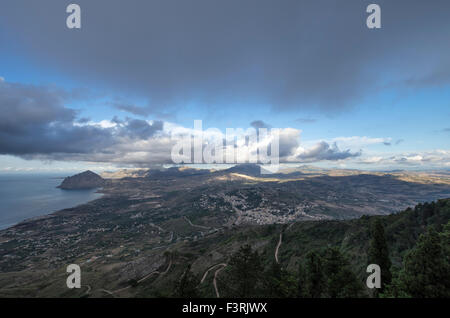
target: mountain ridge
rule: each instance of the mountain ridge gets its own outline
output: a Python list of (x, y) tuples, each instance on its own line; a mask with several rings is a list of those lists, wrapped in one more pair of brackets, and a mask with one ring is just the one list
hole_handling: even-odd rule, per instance
[(85, 189), (89, 189), (96, 188), (100, 187), (104, 185), (105, 181), (101, 176), (95, 173), (90, 170), (86, 170), (86, 171), (72, 176), (66, 177), (63, 181), (57, 188), (66, 190)]

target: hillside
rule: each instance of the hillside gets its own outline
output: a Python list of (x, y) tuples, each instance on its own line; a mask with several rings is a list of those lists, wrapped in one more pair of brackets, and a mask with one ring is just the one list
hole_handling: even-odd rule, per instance
[[(219, 264), (227, 264), (231, 255), (244, 245), (249, 244), (260, 253), (266, 268), (275, 260), (275, 252), (279, 244), (277, 256), (282, 267), (295, 275), (299, 265), (309, 251), (320, 250), (328, 246), (338, 247), (350, 261), (352, 268), (362, 282), (364, 278), (369, 237), (369, 225), (376, 219), (380, 219), (385, 227), (391, 258), (394, 266), (400, 266), (405, 255), (416, 243), (418, 236), (425, 231), (426, 226), (435, 226), (439, 231), (450, 219), (450, 198), (432, 203), (423, 204), (396, 214), (383, 216), (364, 216), (360, 219), (298, 222), (287, 225), (251, 225), (219, 230), (196, 224), (187, 219), (177, 234), (172, 231), (150, 224), (154, 231), (153, 235), (142, 230), (142, 226), (132, 233), (126, 234), (105, 229), (103, 234), (91, 232), (90, 238), (66, 247), (64, 242), (53, 247), (53, 252), (48, 251), (40, 256), (37, 250), (33, 253), (24, 243), (13, 239), (12, 232), (2, 234), (0, 247), (2, 252), (2, 273), (0, 273), (0, 296), (47, 296), (78, 297), (83, 296), (110, 297), (109, 291), (115, 297), (149, 297), (172, 296), (176, 284), (189, 263), (192, 267), (192, 271), (198, 276), (198, 286), (202, 296), (215, 297), (215, 291), (213, 282), (214, 272), (220, 269)], [(86, 290), (68, 290), (64, 287), (65, 265), (70, 263), (81, 264), (84, 282), (91, 287), (86, 295)], [(224, 267), (221, 277), (215, 282), (219, 289), (225, 287), (228, 268)], [(81, 208), (65, 214), (64, 220), (71, 215), (78, 218), (84, 214)], [(64, 216), (60, 214), (50, 219), (39, 221), (42, 223), (55, 221)], [(11, 251), (19, 245), (22, 256)], [(30, 224), (22, 224), (23, 230), (30, 229)], [(31, 262), (31, 254), (36, 254), (37, 259)], [(54, 236), (50, 232), (48, 238), (43, 237), (40, 242)], [(116, 226), (126, 225), (115, 221)], [(280, 233), (283, 238), (280, 245)], [(219, 267), (208, 272), (214, 266)], [(203, 282), (199, 279), (204, 276)]]
[(100, 187), (104, 185), (104, 179), (97, 174), (89, 170), (75, 175), (74, 176), (66, 177), (63, 181), (58, 187), (59, 188), (67, 190), (80, 189), (88, 189)]

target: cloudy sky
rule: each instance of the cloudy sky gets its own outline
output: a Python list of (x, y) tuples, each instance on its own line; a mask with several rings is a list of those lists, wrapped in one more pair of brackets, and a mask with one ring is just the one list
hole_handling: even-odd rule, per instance
[[(203, 129), (216, 128), (224, 133), (226, 128), (268, 127), (281, 129), (280, 148), (282, 162), (365, 169), (407, 169), (450, 168), (450, 2), (446, 0), (421, 1), (309, 0), (175, 0), (125, 1), (3, 0), (0, 6), (0, 171), (44, 170), (111, 169), (117, 167), (146, 167), (169, 163), (174, 135), (190, 134), (197, 119), (203, 120)], [(366, 6), (374, 2), (381, 6), (382, 29), (371, 30), (366, 27)], [(78, 30), (66, 28), (66, 6), (74, 2), (81, 6), (82, 28)]]

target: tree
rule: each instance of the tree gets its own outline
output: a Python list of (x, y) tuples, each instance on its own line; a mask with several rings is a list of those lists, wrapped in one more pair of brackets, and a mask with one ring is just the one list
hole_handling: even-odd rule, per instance
[(191, 265), (188, 265), (186, 269), (175, 286), (175, 291), (174, 296), (181, 298), (194, 298), (199, 297), (199, 293), (197, 287), (199, 281), (197, 276), (191, 272)]
[(304, 282), (304, 288), (303, 295), (307, 298), (320, 298), (322, 295), (325, 286), (324, 277), (322, 270), (322, 258), (315, 252), (309, 252), (306, 257), (306, 266)]
[(443, 255), (448, 266), (450, 263), (450, 221), (445, 225), (444, 226), (443, 231), (440, 233), (441, 243), (443, 250)]
[(358, 297), (359, 293), (361, 290), (361, 285), (356, 276), (352, 271), (349, 263), (338, 249), (339, 248), (327, 248), (323, 263), (323, 268), (325, 276), (327, 296), (331, 298), (349, 298)]
[(248, 297), (258, 297), (261, 292), (261, 278), (263, 271), (263, 266), (259, 255), (257, 251), (253, 252), (250, 245), (245, 245), (239, 249), (236, 253), (232, 255), (227, 266), (228, 270), (226, 293), (228, 293), (230, 297), (239, 297), (243, 298)]
[(391, 283), (387, 285), (384, 286), (384, 288), (383, 293), (379, 293), (378, 296), (384, 298), (412, 298), (409, 294), (405, 292), (404, 288), (402, 288), (402, 282), (400, 278), (400, 277), (402, 270), (394, 265), (391, 269), (392, 269), (392, 276)]
[(287, 271), (281, 268), (280, 264), (279, 264), (274, 261), (270, 267), (265, 273), (264, 278), (264, 296), (272, 298), (291, 298), (297, 296), (297, 290), (294, 276)]
[(368, 264), (376, 264), (380, 266), (381, 272), (381, 287), (379, 290), (375, 290), (375, 296), (378, 297), (379, 293), (383, 292), (385, 286), (391, 283), (392, 275), (390, 270), (391, 266), (391, 261), (389, 257), (388, 245), (386, 241), (384, 227), (380, 219), (376, 219), (372, 225), (371, 232), (371, 239), (369, 248), (368, 253)]
[(301, 298), (305, 297), (306, 291), (306, 275), (304, 267), (302, 263), (299, 263), (298, 268), (298, 276), (297, 295), (300, 299)]
[(443, 251), (441, 243), (441, 238), (433, 227), (429, 227), (426, 233), (420, 236), (415, 248), (410, 251), (405, 257), (404, 262), (404, 267), (400, 274), (398, 285), (402, 292), (407, 294), (415, 298), (425, 298), (450, 297), (450, 286), (449, 265)]

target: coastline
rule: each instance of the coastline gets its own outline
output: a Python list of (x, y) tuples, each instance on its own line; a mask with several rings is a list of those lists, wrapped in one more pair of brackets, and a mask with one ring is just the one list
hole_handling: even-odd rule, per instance
[[(67, 209), (71, 209), (86, 205), (103, 198), (107, 195), (103, 192), (103, 187), (100, 188), (94, 188), (89, 190), (96, 190), (92, 193), (99, 196), (98, 197), (92, 198), (86, 201), (74, 204), (67, 207), (61, 208), (55, 208), (57, 209), (47, 211), (42, 214), (25, 218), (19, 221), (6, 224), (0, 224), (0, 232), (2, 232), (21, 225), (44, 219), (53, 217), (56, 214), (62, 212)], [(77, 191), (87, 191), (85, 190), (60, 190), (63, 191), (68, 191), (72, 192)], [(57, 177), (51, 179), (62, 179)]]

